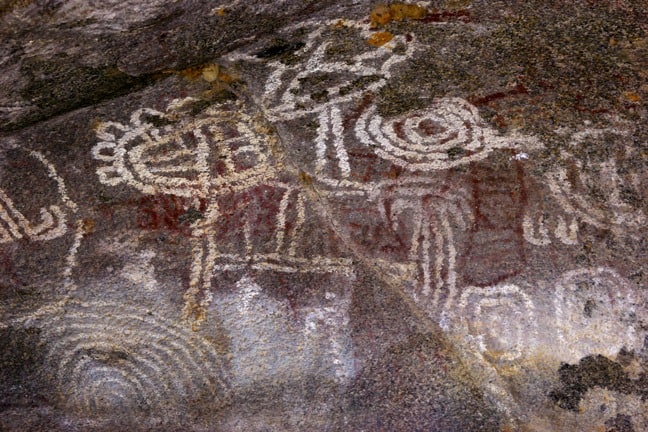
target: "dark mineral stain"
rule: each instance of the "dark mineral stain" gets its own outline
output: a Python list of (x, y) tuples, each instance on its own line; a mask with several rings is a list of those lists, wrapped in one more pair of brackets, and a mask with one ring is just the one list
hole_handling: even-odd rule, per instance
[(644, 373), (636, 380), (632, 380), (624, 370), (621, 364), (613, 361), (601, 355), (590, 355), (581, 359), (578, 365), (563, 364), (558, 371), (562, 388), (550, 392), (547, 396), (565, 410), (578, 411), (580, 401), (589, 389), (599, 387), (625, 394), (635, 394), (641, 396), (644, 401), (648, 396), (648, 377)]
[[(518, 162), (512, 162), (506, 154), (499, 154), (499, 163), (492, 157), (490, 163), (473, 163), (469, 178), (472, 185), (472, 202), (475, 222), (470, 230), (466, 252), (462, 258), (463, 278), (465, 283), (483, 286), (496, 284), (521, 272), (526, 262), (526, 254), (522, 232), (522, 219), (527, 203), (527, 192), (524, 182), (525, 173), (522, 165)], [(487, 273), (482, 269), (488, 269)]]
[(258, 58), (269, 59), (292, 53), (304, 47), (305, 43), (300, 41), (294, 42), (289, 42), (282, 40), (276, 40), (274, 44), (255, 53), (254, 55)]
[(591, 299), (588, 299), (585, 304), (583, 312), (586, 317), (591, 318), (592, 314), (592, 313), (596, 307), (596, 303)]
[(628, 415), (622, 414), (618, 414), (617, 416), (609, 419), (605, 422), (606, 429), (604, 430), (607, 432), (634, 432), (635, 430), (633, 426), (632, 418)]
[(488, 104), (493, 101), (506, 98), (512, 96), (520, 95), (530, 93), (526, 87), (523, 83), (517, 83), (515, 87), (507, 91), (502, 91), (496, 92), (482, 96), (471, 96), (467, 99), (474, 105), (479, 106), (483, 106)]
[(465, 154), (465, 149), (462, 147), (453, 147), (447, 150), (447, 152), (448, 156), (450, 160), (455, 160), (459, 158)]
[(129, 359), (129, 355), (127, 352), (118, 350), (104, 350), (90, 349), (86, 349), (81, 352), (82, 356), (88, 357), (92, 359), (108, 365), (115, 365), (120, 363)]

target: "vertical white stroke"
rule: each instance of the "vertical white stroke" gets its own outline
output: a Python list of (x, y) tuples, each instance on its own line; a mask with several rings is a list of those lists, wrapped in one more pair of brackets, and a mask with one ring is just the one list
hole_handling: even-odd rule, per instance
[(558, 222), (555, 231), (555, 235), (563, 244), (570, 245), (574, 245), (578, 244), (578, 224), (577, 219), (573, 217), (569, 226), (568, 227), (565, 220), (562, 216), (558, 216)]
[(48, 172), (48, 176), (56, 182), (58, 190), (62, 200), (65, 204), (70, 210), (75, 213), (78, 211), (78, 207), (76, 203), (71, 200), (68, 195), (67, 189), (63, 180), (58, 174), (54, 166), (46, 159), (42, 153), (35, 151), (29, 151), (30, 155), (40, 161), (47, 168)]
[(541, 215), (538, 219), (538, 224), (537, 232), (534, 226), (534, 221), (531, 215), (525, 213), (523, 220), (523, 237), (527, 242), (537, 246), (545, 246), (551, 244), (551, 241), (549, 237), (548, 230), (545, 225), (544, 219)]
[(344, 131), (341, 113), (339, 107), (335, 106), (331, 106), (330, 110), (331, 128), (338, 161), (338, 165), (343, 178), (349, 177), (350, 173), (350, 168), (348, 155), (344, 143)]
[(430, 252), (429, 250), (431, 246), (430, 241), (430, 228), (428, 224), (424, 224), (421, 228), (422, 234), (421, 254), (423, 275), (423, 283), (422, 292), (423, 296), (427, 296), (430, 294), (431, 286), (431, 276), (430, 271), (431, 261)]
[(81, 242), (85, 234), (85, 229), (83, 220), (79, 219), (76, 224), (76, 228), (73, 242), (66, 257), (66, 266), (63, 273), (64, 286), (67, 290), (74, 291), (77, 287), (72, 278), (72, 273), (77, 264), (77, 258), (78, 250), (81, 244)]
[(306, 219), (306, 215), (305, 200), (304, 194), (297, 192), (297, 199), (296, 203), (297, 211), (297, 215), (296, 222), (290, 246), (288, 252), (289, 256), (295, 256), (297, 247), (298, 241), (301, 237), (302, 232), (302, 228), (304, 224)]
[(447, 263), (447, 283), (448, 295), (445, 303), (444, 310), (449, 310), (452, 304), (453, 299), (456, 294), (456, 282), (457, 276), (455, 271), (456, 261), (456, 248), (454, 242), (454, 236), (446, 210), (442, 212), (441, 222), (445, 233), (448, 252)]
[(326, 142), (330, 132), (329, 117), (328, 111), (324, 109), (319, 114), (319, 125), (317, 131), (317, 135), (315, 140), (316, 150), (315, 172), (318, 174), (322, 173), (326, 165)]
[(284, 193), (280, 202), (277, 218), (276, 243), (275, 252), (279, 254), (283, 246), (286, 232), (286, 214), (287, 208), (290, 202), (290, 197), (293, 191), (292, 189), (286, 189)]

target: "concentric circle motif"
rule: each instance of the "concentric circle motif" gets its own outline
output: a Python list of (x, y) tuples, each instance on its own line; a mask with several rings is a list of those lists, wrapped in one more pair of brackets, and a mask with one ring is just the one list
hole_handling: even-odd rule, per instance
[(509, 141), (498, 136), (484, 124), (478, 113), (477, 108), (460, 98), (443, 98), (434, 101), (425, 109), (408, 113), (392, 119), (386, 119), (377, 113), (374, 106), (365, 111), (356, 124), (355, 131), (356, 135), (362, 143), (373, 148), (379, 156), (411, 171), (420, 171), (446, 169), (486, 158), (491, 151), (497, 148), (512, 147)]
[(43, 314), (42, 332), (46, 345), (46, 359), (47, 375), (52, 377), (57, 401), (66, 411), (92, 418), (112, 417), (116, 416), (153, 417), (160, 419), (176, 419), (183, 413), (191, 412), (202, 404), (212, 413), (222, 405), (229, 387), (224, 374), (224, 358), (209, 341), (149, 311), (121, 305), (96, 302), (79, 305), (65, 305), (65, 311)]
[(516, 360), (524, 356), (530, 340), (536, 339), (535, 307), (531, 297), (525, 292), (525, 288), (514, 284), (505, 284), (488, 287), (464, 287), (458, 303), (460, 328), (474, 345), (474, 348), (489, 360), (499, 362)]
[(595, 352), (614, 357), (622, 347), (629, 350), (641, 350), (645, 339), (648, 335), (645, 330), (648, 324), (648, 296), (630, 282), (608, 267), (578, 269), (565, 273), (556, 283), (554, 299), (554, 309), (558, 337), (562, 344), (582, 356)]

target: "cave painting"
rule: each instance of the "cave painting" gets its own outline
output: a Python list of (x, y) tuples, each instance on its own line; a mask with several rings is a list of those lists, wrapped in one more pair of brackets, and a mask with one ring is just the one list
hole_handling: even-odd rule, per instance
[(373, 148), (378, 155), (410, 171), (425, 171), (446, 169), (484, 159), (495, 149), (522, 147), (526, 144), (536, 144), (533, 138), (516, 135), (501, 136), (497, 132), (485, 125), (478, 112), (477, 108), (461, 98), (449, 97), (433, 100), (427, 108), (409, 113), (387, 120), (376, 112), (376, 107), (372, 106), (361, 115), (355, 127), (356, 136), (365, 145)]
[(0, 243), (6, 243), (25, 238), (32, 241), (43, 241), (57, 238), (65, 234), (68, 228), (67, 217), (68, 213), (76, 213), (78, 206), (69, 198), (65, 184), (52, 165), (41, 152), (26, 150), (29, 156), (42, 164), (47, 171), (47, 176), (56, 183), (59, 198), (59, 202), (46, 207), (41, 207), (38, 221), (30, 220), (20, 211), (6, 192), (0, 189), (0, 218), (4, 225), (0, 224)]
[[(42, 190), (37, 195), (30, 195), (28, 200), (25, 199), (26, 190), (0, 189), (0, 244), (19, 242), (43, 242), (58, 239), (73, 231), (73, 239), (65, 257), (63, 274), (65, 288), (75, 289), (72, 279), (72, 274), (77, 258), (77, 252), (85, 232), (84, 222), (78, 217), (79, 207), (70, 197), (65, 181), (58, 173), (54, 165), (41, 152), (24, 148), (10, 141), (3, 150), (9, 165), (5, 169), (4, 176), (11, 177), (7, 179), (10, 185), (24, 181), (24, 176), (30, 176)], [(45, 201), (38, 210), (38, 216), (33, 214), (35, 209), (29, 209), (30, 203), (39, 201), (43, 196)], [(22, 198), (10, 195), (17, 192), (18, 195), (23, 194)]]
[[(461, 286), (487, 287), (497, 285), (525, 271), (527, 248), (547, 246), (556, 240), (567, 246), (578, 245), (580, 221), (600, 227), (641, 226), (645, 215), (629, 203), (643, 180), (636, 175), (621, 179), (616, 160), (632, 158), (632, 152), (605, 155), (602, 159), (583, 159), (577, 148), (585, 140), (603, 135), (604, 131), (573, 132), (570, 147), (560, 154), (561, 166), (544, 174), (542, 181), (562, 212), (549, 217), (529, 211), (527, 167), (544, 144), (538, 138), (513, 131), (503, 134), (488, 125), (474, 105), (459, 97), (430, 98), (425, 107), (387, 116), (381, 109), (379, 93), (421, 46), (413, 34), (397, 35), (379, 47), (366, 42), (373, 33), (368, 23), (341, 20), (326, 22), (307, 22), (283, 30), (270, 46), (229, 53), (222, 61), (265, 69), (268, 78), (261, 85), (260, 109), (281, 135), (286, 158), (299, 169), (301, 181), (315, 192), (336, 231), (355, 251), (381, 268), (386, 277), (402, 281), (405, 290), (424, 308), (440, 313), (460, 300)], [(174, 100), (164, 112), (146, 108), (134, 112), (129, 125), (106, 121), (96, 130), (100, 141), (93, 149), (94, 158), (103, 164), (96, 170), (101, 182), (111, 185), (126, 183), (148, 195), (169, 194), (193, 199), (202, 216), (192, 224), (193, 261), (185, 308), (187, 316), (199, 316), (211, 300), (210, 285), (215, 272), (249, 268), (285, 272), (351, 271), (350, 261), (335, 255), (300, 256), (298, 245), (311, 211), (306, 191), (281, 176), (267, 130), (242, 103), (211, 106), (194, 117), (182, 113), (198, 99)], [(597, 174), (611, 175), (608, 205), (594, 202), (586, 194)], [(272, 238), (263, 237), (257, 229), (263, 218), (254, 213), (259, 194), (268, 197), (264, 206), (272, 216)], [(226, 246), (218, 226), (231, 226), (240, 236), (238, 249)], [(228, 194), (237, 194), (234, 211), (221, 209)], [(621, 190), (621, 185), (632, 184), (632, 191)]]
[[(152, 412), (174, 416), (169, 410), (190, 400), (206, 400), (210, 404), (222, 405), (226, 401), (230, 385), (225, 372), (227, 346), (220, 346), (213, 341), (143, 307), (128, 306), (122, 303), (67, 301), (45, 307), (24, 318), (25, 325), (38, 326), (47, 338), (44, 347), (45, 362), (55, 372), (46, 378), (51, 384), (53, 401), (61, 407), (89, 418), (100, 419), (117, 415), (145, 419)], [(201, 407), (192, 407), (197, 413)], [(160, 417), (161, 422), (168, 420)]]
[[(587, 129), (573, 133), (566, 149), (561, 152), (562, 163), (546, 175), (547, 182), (552, 193), (566, 212), (593, 226), (614, 231), (625, 230), (637, 230), (645, 225), (647, 218), (641, 206), (646, 188), (646, 181), (641, 164), (641, 146), (632, 143), (628, 130), (610, 127), (599, 129)], [(590, 152), (588, 148), (598, 147), (590, 144), (604, 142), (604, 152)]]
[[(519, 272), (523, 267), (524, 239), (521, 235), (522, 214), (506, 215), (503, 222), (490, 223), (500, 215), (477, 216), (474, 196), (481, 194), (496, 199), (509, 199), (500, 185), (469, 184), (474, 165), (499, 151), (508, 155), (513, 176), (499, 175), (505, 180), (519, 181), (518, 171), (531, 152), (544, 146), (537, 138), (513, 132), (501, 134), (486, 124), (475, 106), (460, 97), (442, 97), (428, 100), (425, 108), (389, 116), (382, 113), (378, 95), (399, 73), (422, 45), (413, 34), (397, 34), (379, 47), (370, 43), (374, 31), (369, 24), (350, 20), (338, 20), (322, 23), (309, 23), (283, 30), (282, 35), (288, 42), (233, 53), (226, 56), (227, 61), (242, 67), (265, 68), (268, 74), (258, 101), (284, 138), (287, 155), (312, 181), (319, 197), (323, 199), (338, 230), (364, 256), (372, 260), (392, 279), (404, 281), (409, 294), (429, 308), (440, 310), (456, 302), (457, 286), (465, 282), (487, 284)], [(475, 253), (481, 246), (483, 228), (503, 250), (503, 265), (495, 265), (493, 280), (461, 280), (458, 270), (462, 260), (478, 262), (484, 258)], [(515, 206), (523, 207), (524, 194), (514, 190)], [(521, 256), (512, 268), (510, 256)], [(457, 169), (463, 169), (468, 175), (462, 176)]]
[(526, 214), (524, 222), (525, 239), (530, 243), (537, 246), (546, 246), (557, 240), (566, 245), (574, 245), (579, 243), (578, 232), (580, 222), (604, 230), (608, 230), (616, 235), (627, 234), (634, 236), (646, 225), (647, 217), (641, 203), (645, 202), (644, 194), (648, 187), (642, 164), (641, 143), (633, 142), (631, 137), (632, 127), (625, 123), (616, 124), (612, 122), (610, 126), (605, 128), (584, 127), (574, 131), (564, 130), (559, 131), (568, 141), (561, 151), (559, 160), (552, 169), (545, 173), (544, 180), (554, 201), (558, 203), (562, 211), (551, 216)]
[[(92, 150), (93, 157), (102, 163), (96, 170), (101, 183), (113, 186), (124, 183), (148, 195), (168, 194), (193, 200), (194, 209), (204, 209), (192, 224), (192, 262), (189, 286), (185, 295), (185, 316), (200, 320), (211, 300), (211, 282), (214, 272), (247, 268), (288, 272), (311, 272), (348, 271), (348, 260), (339, 257), (302, 257), (297, 249), (302, 227), (306, 220), (306, 202), (299, 188), (279, 180), (275, 165), (269, 161), (268, 147), (270, 139), (252, 117), (244, 112), (240, 105), (228, 106), (215, 105), (208, 108), (200, 115), (192, 118), (182, 113), (197, 99), (172, 100), (165, 112), (143, 107), (133, 113), (129, 124), (110, 122), (101, 123), (97, 129), (97, 137), (101, 140)], [(264, 215), (272, 237), (262, 242), (255, 238), (255, 219), (271, 206), (259, 201), (259, 195), (269, 195), (276, 208)], [(228, 223), (243, 236), (234, 243), (244, 248), (231, 247), (222, 251), (222, 236)], [(234, 206), (226, 210), (231, 213), (225, 220), (221, 206), (223, 196)], [(262, 243), (261, 251), (253, 244)]]
[(648, 298), (641, 289), (609, 267), (586, 267), (568, 271), (553, 279), (530, 282), (506, 283), (488, 287), (464, 287), (454, 310), (448, 311), (441, 320), (442, 327), (451, 333), (459, 336), (468, 347), (481, 355), (486, 361), (499, 364), (503, 362), (530, 357), (549, 344), (553, 347), (551, 357), (563, 362), (576, 362), (587, 354), (597, 353), (613, 358), (623, 349), (628, 351), (641, 350), (647, 335), (645, 318), (648, 312)]

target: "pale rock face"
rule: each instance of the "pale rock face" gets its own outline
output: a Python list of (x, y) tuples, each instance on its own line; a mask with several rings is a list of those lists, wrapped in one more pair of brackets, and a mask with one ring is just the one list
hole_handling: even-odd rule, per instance
[(352, 378), (356, 372), (354, 368), (353, 343), (350, 337), (348, 309), (350, 302), (350, 293), (327, 292), (321, 305), (292, 310), (287, 302), (280, 302), (269, 297), (253, 279), (245, 277), (235, 283), (236, 290), (234, 294), (215, 299), (216, 308), (224, 319), (223, 324), (229, 333), (233, 346), (232, 357), (234, 380), (241, 386), (254, 388), (255, 382), (271, 381), (276, 379), (284, 381), (298, 381), (312, 375), (323, 377), (329, 380), (344, 382)]

